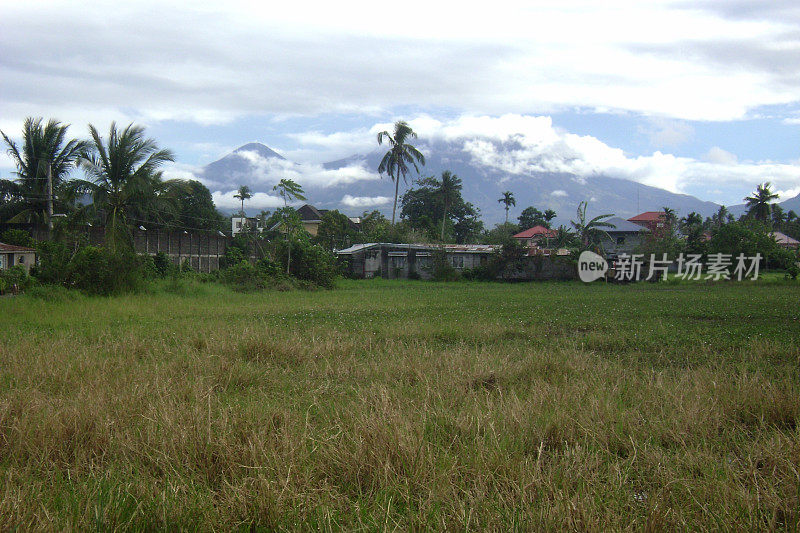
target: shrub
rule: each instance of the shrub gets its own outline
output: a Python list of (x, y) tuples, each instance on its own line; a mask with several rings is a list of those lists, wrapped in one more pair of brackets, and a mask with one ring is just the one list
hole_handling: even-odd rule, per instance
[(222, 282), (230, 286), (236, 291), (247, 292), (263, 289), (267, 286), (264, 274), (248, 261), (242, 261), (237, 264), (229, 267), (220, 272), (220, 278)]
[[(340, 275), (340, 268), (333, 254), (318, 245), (312, 244), (306, 239), (300, 239), (292, 241), (290, 270), (290, 274), (300, 280), (311, 282), (321, 287), (329, 288), (333, 286), (336, 278)], [(287, 244), (284, 240), (276, 244), (276, 257), (280, 265), (286, 265)]]
[(5, 293), (11, 291), (22, 291), (29, 285), (31, 280), (23, 266), (17, 265), (4, 270), (0, 270), (0, 293)]
[(39, 243), (37, 247), (38, 257), (38, 264), (34, 270), (34, 275), (40, 282), (52, 284), (62, 284), (66, 281), (68, 273), (68, 266), (70, 262), (70, 253), (65, 244), (59, 242), (45, 241)]
[(0, 242), (7, 244), (32, 248), (35, 248), (35, 241), (26, 231), (18, 229), (9, 229), (0, 234)]
[(81, 249), (69, 263), (67, 278), (69, 285), (79, 289), (89, 294), (102, 295), (110, 295), (135, 289), (141, 277), (141, 265), (138, 257), (131, 253), (114, 253), (104, 248), (92, 246), (88, 246)]
[(154, 266), (159, 276), (163, 278), (178, 270), (177, 266), (172, 262), (168, 255), (164, 252), (160, 251), (153, 256), (153, 260)]
[(435, 250), (432, 254), (432, 261), (433, 265), (432, 272), (432, 279), (435, 281), (456, 281), (460, 279), (461, 275), (450, 263), (447, 259), (446, 252), (443, 250)]

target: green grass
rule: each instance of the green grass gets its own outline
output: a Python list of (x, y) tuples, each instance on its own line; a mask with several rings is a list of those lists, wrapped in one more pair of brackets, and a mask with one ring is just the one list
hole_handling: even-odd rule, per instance
[(796, 423), (800, 410), (800, 306), (800, 284), (775, 280), (754, 283), (614, 285), (566, 283), (513, 284), (346, 281), (333, 291), (236, 293), (216, 285), (194, 285), (114, 298), (37, 294), (0, 300), (0, 529), (276, 529), (457, 530), (562, 529), (800, 529), (800, 441)]

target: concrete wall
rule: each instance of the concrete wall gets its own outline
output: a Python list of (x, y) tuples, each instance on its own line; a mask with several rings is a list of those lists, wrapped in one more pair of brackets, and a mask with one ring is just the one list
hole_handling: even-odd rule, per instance
[(30, 269), (35, 263), (35, 252), (0, 252), (0, 269), (7, 269), (16, 266), (22, 266), (27, 273)]

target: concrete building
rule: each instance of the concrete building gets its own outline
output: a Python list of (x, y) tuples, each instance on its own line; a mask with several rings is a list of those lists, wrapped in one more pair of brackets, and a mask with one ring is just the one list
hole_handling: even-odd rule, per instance
[(457, 270), (471, 269), (487, 264), (491, 256), (501, 247), (493, 245), (444, 245), (377, 243), (367, 243), (354, 245), (336, 252), (340, 259), (347, 263), (347, 270), (353, 277), (368, 278), (379, 276), (385, 278), (408, 278), (413, 271), (423, 279), (429, 279), (432, 275), (434, 253), (444, 252), (447, 261)]
[(602, 228), (607, 235), (603, 235), (600, 243), (607, 259), (614, 259), (621, 253), (632, 254), (642, 244), (644, 237), (651, 231), (646, 227), (618, 217), (613, 217), (604, 221), (613, 225), (613, 228)]
[(36, 259), (36, 249), (25, 247), (0, 243), (0, 270), (7, 269), (17, 265), (22, 266), (29, 273), (31, 266), (35, 265)]

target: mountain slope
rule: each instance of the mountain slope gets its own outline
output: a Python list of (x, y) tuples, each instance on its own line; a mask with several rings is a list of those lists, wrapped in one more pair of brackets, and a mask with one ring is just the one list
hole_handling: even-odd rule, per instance
[[(465, 149), (465, 142), (420, 143), (419, 147), (426, 156), (427, 164), (421, 170), (421, 176), (439, 176), (443, 170), (451, 170), (463, 180), (463, 198), (479, 208), (485, 223), (489, 226), (503, 220), (506, 212), (498, 201), (503, 191), (510, 190), (515, 194), (516, 204), (510, 215), (514, 220), (527, 205), (543, 209), (554, 209), (558, 214), (557, 222), (564, 223), (573, 218), (579, 202), (589, 201), (589, 214), (611, 213), (626, 218), (643, 211), (659, 210), (666, 206), (673, 207), (681, 216), (693, 211), (708, 217), (718, 209), (718, 205), (687, 195), (678, 194), (612, 176), (600, 175), (584, 178), (562, 172), (522, 171), (509, 173), (500, 167), (477, 160), (474, 154)], [(292, 177), (304, 187), (309, 203), (322, 208), (335, 208), (352, 216), (376, 208), (390, 214), (394, 186), (388, 177), (379, 178), (376, 171), (384, 150), (377, 149), (367, 154), (357, 154), (321, 165), (294, 164), (264, 145), (250, 143), (203, 168), (200, 176), (212, 189), (225, 192), (234, 190), (241, 185), (249, 185), (255, 192), (270, 192), (273, 185), (283, 177)], [(408, 183), (401, 183), (401, 194), (417, 176), (413, 171)], [(529, 168), (537, 167), (534, 160)]]

